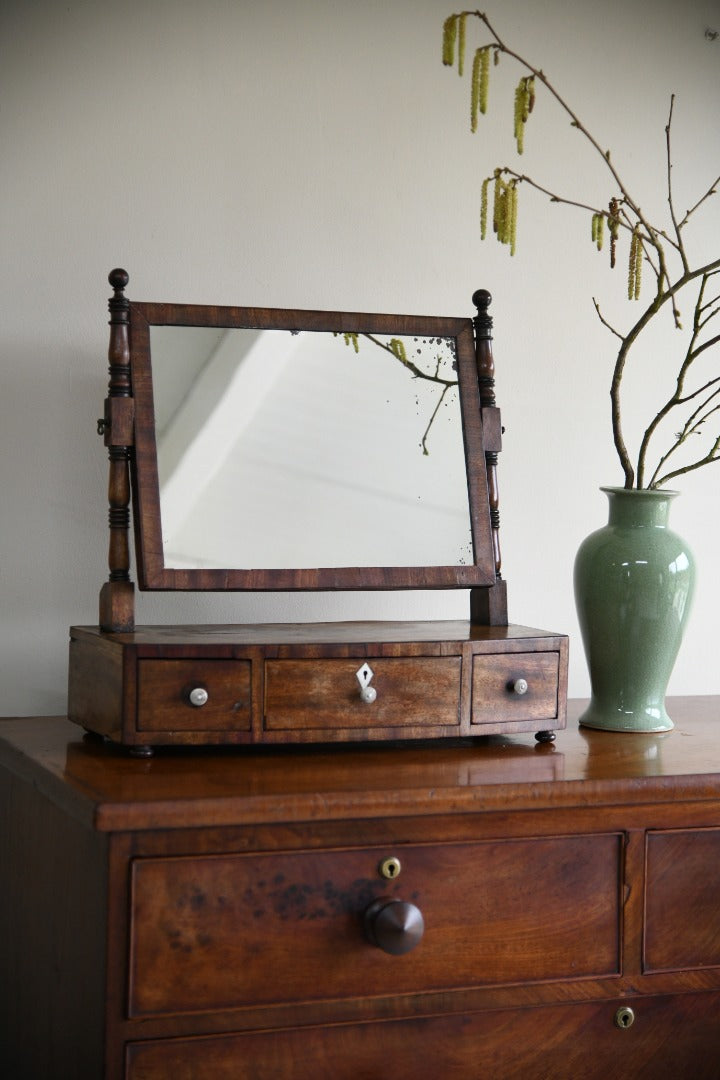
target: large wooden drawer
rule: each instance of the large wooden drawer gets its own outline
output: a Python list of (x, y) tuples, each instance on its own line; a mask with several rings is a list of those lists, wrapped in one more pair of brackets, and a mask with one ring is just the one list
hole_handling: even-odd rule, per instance
[[(127, 1051), (125, 1080), (165, 1080), (169, 1077), (197, 1080), (369, 1080), (385, 1076), (398, 1080), (477, 1080), (478, 1076), (499, 1080), (625, 1080), (716, 1080), (718, 1075), (720, 994), (707, 993), (653, 998), (636, 998), (437, 1016), (408, 1020), (185, 1039), (130, 1044)], [(615, 1022), (619, 1008), (632, 1007), (635, 1020), (626, 1029)]]
[[(336, 998), (367, 997), (535, 980), (611, 976), (619, 973), (621, 837), (616, 833), (438, 845), (412, 844), (393, 852), (377, 848), (292, 853), (141, 858), (132, 861), (129, 1010), (132, 1017)], [(366, 941), (362, 918), (370, 903), (382, 896), (401, 898), (419, 907), (425, 920), (425, 935), (415, 949), (403, 956), (389, 955)], [(384, 880), (377, 869), (388, 854), (400, 857), (402, 871), (392, 880)]]
[[(267, 660), (265, 666), (265, 726), (268, 730), (394, 727), (460, 727), (461, 655), (443, 657), (429, 656), (398, 658)], [(361, 700), (357, 673), (366, 666), (371, 672), (370, 685), (378, 695), (370, 704)]]

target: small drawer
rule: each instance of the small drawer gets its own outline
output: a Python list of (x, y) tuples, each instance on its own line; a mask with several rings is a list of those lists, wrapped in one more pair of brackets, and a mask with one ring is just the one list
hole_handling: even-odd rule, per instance
[(720, 967), (720, 828), (650, 831), (647, 836), (646, 905), (644, 956), (644, 971), (650, 972)]
[[(249, 730), (251, 726), (251, 660), (200, 660), (140, 659), (138, 663), (138, 730), (163, 732), (180, 731), (216, 731)], [(203, 693), (207, 696), (203, 704)]]
[(558, 652), (531, 652), (475, 655), (473, 659), (471, 725), (482, 725), (499, 721), (548, 721), (558, 717), (559, 656)]
[[(621, 841), (618, 834), (602, 834), (454, 844), (403, 845), (400, 850), (364, 849), (134, 859), (131, 872), (129, 1013), (132, 1018), (328, 999), (347, 999), (552, 979), (613, 976), (619, 973)], [(374, 901), (386, 897), (414, 904), (423, 916), (426, 930), (418, 945), (403, 955), (391, 955), (365, 940), (363, 917)], [(384, 857), (397, 855), (400, 871), (388, 881), (378, 871)]]
[[(268, 660), (265, 665), (265, 728), (274, 731), (298, 729), (355, 729), (425, 727), (460, 727), (461, 656), (444, 657), (430, 656), (400, 658)], [(376, 698), (369, 704), (361, 699), (357, 673), (366, 664), (372, 672), (369, 685), (376, 691)]]

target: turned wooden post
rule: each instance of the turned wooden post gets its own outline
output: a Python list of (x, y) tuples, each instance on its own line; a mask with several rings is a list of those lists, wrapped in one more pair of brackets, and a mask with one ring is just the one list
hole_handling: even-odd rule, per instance
[(497, 472), (498, 453), (501, 449), (502, 426), (495, 398), (495, 370), (492, 343), (492, 332), (493, 320), (488, 311), (492, 298), (488, 290), (480, 289), (474, 293), (472, 298), (478, 312), (474, 320), (476, 357), (483, 425), (483, 442), (485, 451), (490, 517), (496, 580), (493, 586), (470, 589), (471, 622), (485, 625), (508, 625), (506, 583), (502, 578), (501, 571), (502, 567), (499, 534), (500, 523)]
[(124, 269), (114, 269), (108, 279), (115, 292), (109, 301), (110, 320), (109, 369), (109, 387), (105, 405), (104, 417), (99, 426), (108, 449), (109, 463), (108, 497), (110, 538), (108, 559), (109, 579), (101, 588), (99, 623), (103, 631), (132, 631), (134, 627), (134, 586), (130, 578), (129, 528), (130, 524), (130, 493), (129, 460), (134, 439), (133, 428), (133, 402), (131, 386), (128, 326), (129, 320), (129, 302), (123, 292), (130, 278)]

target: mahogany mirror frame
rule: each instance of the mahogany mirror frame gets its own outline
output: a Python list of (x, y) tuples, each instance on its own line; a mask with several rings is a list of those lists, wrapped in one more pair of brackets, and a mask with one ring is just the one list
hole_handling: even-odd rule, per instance
[[(130, 486), (132, 491), (136, 567), (140, 589), (157, 591), (296, 591), (335, 590), (470, 589), (474, 613), (482, 622), (507, 623), (499, 554), (495, 465), (500, 444), (500, 413), (495, 407), (488, 292), (480, 290), (472, 297), (479, 310), (477, 318), (433, 317), (130, 301), (123, 293), (129, 279), (127, 272), (118, 268), (108, 275), (115, 294), (110, 299), (109, 391), (101, 427), (110, 458), (110, 576), (101, 594), (100, 623), (104, 629), (133, 629), (133, 587), (130, 580), (128, 542)], [(455, 343), (474, 561), (467, 565), (274, 568), (173, 568), (164, 566), (153, 397), (150, 328), (163, 325), (222, 328), (243, 328), (451, 338)], [(495, 617), (488, 617), (485, 608), (494, 606), (488, 592), (498, 592)]]

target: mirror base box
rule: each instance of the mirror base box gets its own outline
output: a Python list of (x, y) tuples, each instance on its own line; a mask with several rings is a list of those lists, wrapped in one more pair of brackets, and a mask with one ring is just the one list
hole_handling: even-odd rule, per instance
[(204, 626), (142, 626), (129, 633), (109, 633), (91, 626), (70, 628), (68, 718), (88, 730), (144, 754), (165, 745), (265, 745), (450, 738), (533, 732), (546, 739), (566, 724), (568, 640), (565, 636), (521, 626), (477, 626), (468, 621), (378, 622)]

